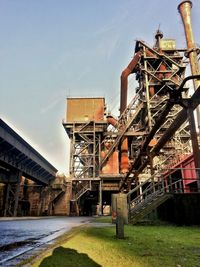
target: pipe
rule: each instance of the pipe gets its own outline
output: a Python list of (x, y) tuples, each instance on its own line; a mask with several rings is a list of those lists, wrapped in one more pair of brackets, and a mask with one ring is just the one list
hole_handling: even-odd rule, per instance
[[(199, 69), (197, 55), (196, 47), (193, 34), (192, 27), (191, 14), (192, 2), (190, 1), (183, 1), (183, 2), (179, 4), (178, 9), (181, 16), (184, 27), (187, 44), (188, 51), (188, 55), (190, 60), (192, 75), (193, 75), (199, 74)], [(196, 90), (199, 84), (195, 84), (195, 90)]]
[(153, 97), (155, 94), (155, 90), (154, 86), (150, 86), (149, 89), (149, 93), (150, 97)]
[(129, 165), (128, 150), (128, 139), (127, 137), (123, 139), (121, 146), (121, 153), (120, 168), (120, 172), (124, 174), (127, 173), (128, 173), (129, 169)]
[[(129, 64), (126, 69), (123, 70), (121, 76), (121, 85), (120, 104), (120, 115), (124, 112), (127, 106), (127, 101), (128, 81), (128, 76), (133, 72), (141, 57), (141, 51), (140, 51), (136, 53), (134, 57)], [(126, 138), (125, 137), (122, 141), (121, 145), (121, 149), (120, 168), (120, 172), (122, 173), (126, 173), (129, 171), (129, 167), (128, 148), (128, 139)]]
[[(122, 141), (121, 146), (121, 150), (120, 148), (121, 153), (120, 158), (120, 172), (123, 173), (127, 173), (129, 169), (129, 165), (128, 152), (128, 139), (126, 138), (125, 137)], [(116, 128), (117, 128), (118, 124), (118, 120), (113, 117), (112, 115), (108, 115), (107, 118), (107, 122)], [(104, 156), (102, 153), (102, 160), (105, 156), (105, 153)]]
[[(200, 72), (198, 62), (197, 53), (197, 49), (195, 44), (194, 37), (192, 29), (192, 23), (191, 14), (192, 2), (188, 0), (181, 2), (178, 6), (178, 10), (181, 16), (185, 32), (186, 39), (187, 45), (187, 53), (190, 61), (191, 71), (192, 75), (198, 75)], [(198, 106), (197, 111), (197, 121), (199, 130), (200, 132), (200, 109)], [(196, 91), (200, 84), (200, 80), (193, 80), (194, 88)]]
[(107, 117), (107, 121), (109, 125), (110, 123), (113, 127), (117, 128), (118, 124), (118, 120), (113, 117), (112, 115), (108, 115)]
[(120, 104), (120, 113), (121, 115), (126, 108), (127, 106), (127, 95), (128, 81), (128, 77), (134, 70), (141, 57), (141, 51), (137, 52), (132, 60), (127, 67), (127, 68), (122, 71), (121, 78), (121, 87)]

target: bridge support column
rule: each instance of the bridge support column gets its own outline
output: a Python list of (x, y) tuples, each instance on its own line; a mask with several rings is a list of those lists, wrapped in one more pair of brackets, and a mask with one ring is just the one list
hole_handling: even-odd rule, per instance
[(17, 179), (17, 183), (16, 188), (14, 199), (14, 207), (13, 216), (17, 216), (18, 205), (19, 199), (20, 187), (22, 175), (22, 173), (23, 172), (19, 171)]
[[(6, 192), (5, 206), (4, 211), (4, 216), (17, 216), (18, 205), (19, 199), (20, 188), (22, 173), (20, 170), (19, 172), (10, 174), (11, 181), (8, 181)], [(15, 183), (11, 182), (13, 178), (14, 174), (16, 179)]]
[(4, 212), (4, 216), (5, 218), (8, 214), (9, 200), (9, 196), (11, 188), (10, 182), (8, 185), (7, 183), (6, 190), (6, 194), (5, 203)]

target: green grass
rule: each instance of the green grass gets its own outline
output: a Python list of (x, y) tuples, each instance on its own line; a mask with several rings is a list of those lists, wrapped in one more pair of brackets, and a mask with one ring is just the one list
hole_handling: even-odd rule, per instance
[(97, 217), (92, 221), (94, 222), (107, 223), (111, 223), (112, 221), (112, 217), (110, 216), (99, 216), (101, 217)]
[(161, 225), (159, 226), (125, 226), (125, 239), (121, 240), (116, 239), (115, 234), (115, 227), (83, 228), (78, 231), (67, 240), (62, 240), (61, 244), (31, 266), (35, 267), (39, 266), (44, 267), (63, 267), (67, 266), (72, 267), (93, 267), (97, 266), (110, 267), (155, 267), (159, 266), (168, 267), (175, 267), (179, 266), (184, 267), (200, 267), (200, 227), (181, 227)]

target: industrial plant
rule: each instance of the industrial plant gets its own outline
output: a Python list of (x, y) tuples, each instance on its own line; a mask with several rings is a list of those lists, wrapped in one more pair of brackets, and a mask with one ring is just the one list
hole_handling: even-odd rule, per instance
[[(149, 218), (153, 213), (161, 219), (168, 220), (176, 223), (195, 224), (200, 224), (200, 154), (199, 149), (200, 119), (200, 75), (198, 57), (200, 51), (195, 42), (192, 29), (192, 1), (182, 1), (178, 7), (185, 31), (187, 47), (177, 47), (175, 39), (169, 39), (160, 29), (156, 30), (154, 43), (151, 45), (142, 40), (136, 40), (132, 58), (125, 69), (119, 74), (121, 81), (119, 110), (120, 114), (113, 114), (108, 111), (105, 97), (67, 97), (66, 102), (66, 115), (62, 123), (70, 142), (70, 148), (69, 177), (56, 176), (57, 170), (17, 134), (4, 122), (0, 120), (0, 200), (1, 216), (32, 215), (69, 215), (73, 216), (112, 215), (113, 219), (122, 216), (125, 223), (137, 223), (140, 219)], [(135, 80), (136, 87), (130, 100), (128, 97), (129, 89), (129, 79), (132, 75)], [(187, 75), (186, 69), (191, 67), (191, 75)]]
[[(192, 29), (191, 13), (192, 3), (184, 0), (178, 7), (184, 26), (187, 43), (187, 48), (177, 48), (175, 39), (167, 39), (159, 28), (155, 35), (155, 41), (152, 46), (141, 40), (136, 41), (132, 60), (121, 74), (120, 107), (120, 115), (116, 117), (106, 109), (106, 101), (103, 97), (95, 98), (67, 98), (67, 105), (66, 120), (62, 123), (70, 140), (70, 176), (72, 183), (72, 196), (70, 205), (71, 213), (78, 215), (110, 214), (117, 215), (115, 201), (119, 192), (123, 194), (125, 203), (122, 209), (126, 210), (126, 203), (128, 203), (128, 211), (127, 220), (134, 223), (168, 201), (173, 206), (178, 202), (175, 213), (178, 214), (178, 206), (189, 196), (191, 201), (196, 203), (200, 187), (199, 176), (200, 153), (195, 125), (194, 110), (197, 110), (198, 128), (200, 124), (200, 115), (198, 105), (200, 101), (200, 76), (198, 64), (198, 49), (195, 44)], [(137, 85), (135, 92), (128, 104), (129, 75), (134, 75)], [(192, 75), (186, 77), (186, 68), (190, 63)], [(187, 81), (193, 82), (194, 90), (191, 97), (191, 89)], [(167, 206), (165, 208), (165, 216), (167, 216)], [(174, 221), (179, 218), (170, 218)]]

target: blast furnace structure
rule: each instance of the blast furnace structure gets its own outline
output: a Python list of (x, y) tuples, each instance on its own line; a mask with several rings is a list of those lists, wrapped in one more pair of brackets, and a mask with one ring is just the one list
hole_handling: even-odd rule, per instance
[[(188, 48), (177, 48), (175, 39), (166, 39), (161, 31), (157, 30), (153, 47), (141, 40), (136, 41), (133, 58), (121, 75), (120, 112), (118, 117), (108, 113), (104, 98), (67, 98), (67, 105), (66, 120), (62, 123), (71, 141), (70, 152), (70, 175), (72, 182), (71, 212), (83, 215), (110, 213), (111, 195), (120, 192), (127, 193), (146, 181), (153, 175), (155, 178), (154, 182), (159, 180), (161, 170), (166, 170), (189, 155), (195, 148), (198, 153), (198, 148), (193, 121), (193, 110), (199, 105), (199, 74), (197, 56), (198, 50), (193, 42), (189, 41)], [(190, 25), (185, 26), (186, 35), (190, 30), (190, 41), (192, 34), (190, 10), (192, 6), (191, 1), (184, 1), (178, 6), (185, 25), (188, 20)], [(128, 91), (128, 75), (134, 75), (137, 82), (134, 95), (128, 104)], [(186, 67), (189, 63), (189, 58), (191, 63), (196, 67), (191, 76), (185, 77)], [(188, 80), (193, 80), (195, 85), (195, 94), (189, 98)], [(198, 172), (196, 180), (188, 181), (187, 186), (191, 183), (198, 189)], [(195, 167), (198, 168), (198, 159), (194, 159)]]

